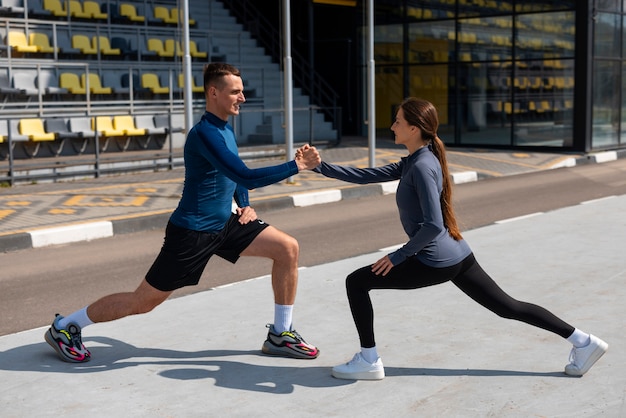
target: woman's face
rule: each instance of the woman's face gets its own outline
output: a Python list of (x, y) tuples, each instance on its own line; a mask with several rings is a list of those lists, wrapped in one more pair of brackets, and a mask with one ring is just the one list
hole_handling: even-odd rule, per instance
[(420, 143), (423, 142), (421, 136), (421, 130), (414, 125), (410, 125), (404, 117), (404, 112), (401, 107), (397, 112), (394, 123), (390, 126), (395, 136), (395, 143), (398, 144), (404, 145), (410, 150)]

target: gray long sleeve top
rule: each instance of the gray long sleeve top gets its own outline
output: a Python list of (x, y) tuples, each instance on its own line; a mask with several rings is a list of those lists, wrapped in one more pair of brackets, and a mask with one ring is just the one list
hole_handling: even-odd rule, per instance
[(396, 194), (396, 201), (402, 226), (410, 240), (397, 250), (388, 255), (394, 266), (404, 261), (409, 257), (416, 256), (422, 263), (434, 267), (447, 267), (458, 263), (470, 254), (471, 250), (465, 241), (452, 238), (444, 224), (440, 201), (442, 186), (442, 171), (438, 160), (428, 147), (424, 147), (397, 162), (380, 167), (363, 169), (341, 166), (322, 162), (314, 171), (329, 177), (353, 183), (362, 184), (391, 181), (400, 179)]

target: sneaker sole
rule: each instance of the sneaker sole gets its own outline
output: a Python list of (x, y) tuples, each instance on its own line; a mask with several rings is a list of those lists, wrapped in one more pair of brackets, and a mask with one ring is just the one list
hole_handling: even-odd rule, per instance
[(586, 362), (581, 369), (568, 369), (569, 363), (565, 368), (565, 374), (573, 376), (582, 376), (589, 371), (592, 366), (604, 355), (608, 348), (608, 344), (604, 342), (600, 342), (600, 343), (592, 353), (589, 357)]
[(286, 357), (297, 359), (316, 359), (319, 355), (319, 350), (318, 348), (317, 353), (315, 356), (311, 356), (297, 353), (292, 350), (286, 349), (277, 348), (268, 345), (264, 343), (262, 347), (262, 352), (267, 355)]
[(336, 378), (340, 379), (349, 380), (380, 380), (384, 379), (385, 375), (384, 370), (366, 372), (344, 373), (332, 370), (331, 375)]
[(82, 361), (66, 357), (62, 352), (58, 346), (58, 345), (54, 340), (50, 333), (50, 330), (46, 331), (46, 332), (44, 337), (46, 342), (54, 349), (57, 354), (63, 361), (71, 363), (82, 363), (86, 362), (90, 360), (90, 357), (87, 357), (87, 359)]

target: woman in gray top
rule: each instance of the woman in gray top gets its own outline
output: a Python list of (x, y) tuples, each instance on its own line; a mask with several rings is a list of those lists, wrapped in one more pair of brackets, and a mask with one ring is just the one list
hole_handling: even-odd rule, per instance
[(332, 374), (335, 378), (377, 380), (384, 378), (384, 368), (376, 349), (373, 325), (373, 310), (369, 294), (371, 289), (415, 289), (450, 281), (475, 301), (502, 317), (522, 321), (557, 334), (573, 344), (570, 356), (570, 363), (565, 366), (565, 374), (581, 376), (607, 351), (608, 345), (600, 339), (575, 328), (540, 306), (516, 300), (503, 291), (482, 269), (459, 231), (451, 202), (451, 186), (444, 145), (437, 133), (439, 122), (437, 112), (432, 103), (418, 98), (409, 98), (401, 102), (391, 129), (395, 135), (395, 143), (405, 145), (410, 154), (399, 162), (380, 167), (360, 169), (335, 165), (323, 162), (314, 170), (328, 177), (359, 184), (399, 180), (396, 197), (401, 223), (409, 239), (407, 243), (369, 266), (358, 269), (347, 277), (346, 284), (350, 307), (360, 340), (361, 350), (349, 362), (332, 368)]

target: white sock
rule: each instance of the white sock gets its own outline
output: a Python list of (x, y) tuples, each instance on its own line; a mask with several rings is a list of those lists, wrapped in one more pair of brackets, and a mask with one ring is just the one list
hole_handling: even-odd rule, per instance
[(275, 304), (274, 321), (274, 327), (275, 331), (279, 334), (285, 331), (291, 331), (292, 321), (293, 305), (285, 305)]
[(82, 329), (87, 326), (93, 324), (93, 321), (88, 317), (87, 312), (87, 307), (85, 307), (61, 319), (58, 324), (62, 329), (66, 329), (69, 323), (74, 323), (78, 325)]
[(375, 346), (370, 348), (361, 347), (361, 354), (366, 361), (371, 364), (375, 363), (378, 359), (379, 358), (376, 347)]
[(567, 338), (568, 341), (574, 345), (574, 347), (578, 348), (586, 346), (590, 341), (590, 335), (578, 329), (575, 329), (573, 333)]

